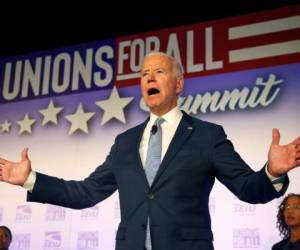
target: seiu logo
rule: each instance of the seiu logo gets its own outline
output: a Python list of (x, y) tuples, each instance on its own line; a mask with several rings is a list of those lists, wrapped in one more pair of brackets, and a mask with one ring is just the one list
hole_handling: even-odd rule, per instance
[(233, 244), (234, 248), (259, 248), (260, 246), (260, 238), (259, 231), (257, 228), (253, 229), (246, 228), (243, 228), (239, 229), (234, 229), (233, 232)]
[(66, 212), (65, 208), (51, 205), (50, 204), (47, 208), (46, 213), (46, 221), (63, 221), (65, 218), (65, 210)]
[(13, 236), (13, 240), (11, 244), (10, 249), (15, 250), (29, 250), (30, 248), (30, 234), (14, 234)]
[(254, 215), (255, 213), (256, 207), (255, 205), (247, 204), (237, 203), (235, 204), (234, 205), (234, 214), (239, 215)]
[(79, 232), (78, 235), (77, 248), (80, 249), (98, 249), (98, 232)]
[(60, 232), (46, 232), (45, 234), (44, 249), (54, 249), (52, 248), (58, 249), (61, 245), (62, 237)]
[(29, 222), (31, 218), (32, 212), (31, 206), (27, 205), (19, 205), (18, 207), (17, 205), (16, 212), (16, 221), (19, 222)]

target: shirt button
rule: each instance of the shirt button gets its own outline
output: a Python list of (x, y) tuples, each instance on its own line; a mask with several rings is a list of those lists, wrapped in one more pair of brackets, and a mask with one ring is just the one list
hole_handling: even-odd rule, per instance
[(155, 196), (154, 193), (149, 193), (148, 196), (149, 199), (154, 199)]

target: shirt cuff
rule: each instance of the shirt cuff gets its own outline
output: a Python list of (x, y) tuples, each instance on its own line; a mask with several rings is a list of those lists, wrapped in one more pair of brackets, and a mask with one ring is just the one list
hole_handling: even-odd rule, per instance
[(36, 173), (35, 171), (31, 171), (27, 179), (23, 185), (23, 189), (24, 187), (27, 191), (32, 192), (34, 185), (36, 181)]
[(273, 176), (269, 173), (267, 168), (268, 164), (267, 162), (265, 169), (267, 175), (274, 187), (277, 192), (279, 192), (282, 188), (284, 183), (285, 177), (285, 175), (281, 175), (280, 177), (275, 177)]

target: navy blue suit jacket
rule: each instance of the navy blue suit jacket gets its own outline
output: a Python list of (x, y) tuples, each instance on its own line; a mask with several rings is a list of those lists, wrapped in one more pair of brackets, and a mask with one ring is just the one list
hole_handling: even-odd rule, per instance
[(89, 207), (94, 205), (111, 195), (117, 189), (119, 194), (121, 213), (121, 220), (116, 237), (116, 250), (143, 250), (145, 243), (146, 226), (148, 215), (150, 219), (153, 250), (208, 250), (213, 249), (213, 235), (211, 231), (211, 222), (208, 205), (210, 193), (216, 178), (221, 182), (241, 200), (252, 203), (265, 203), (283, 194), (288, 186), (288, 177), (283, 189), (279, 192), (276, 191), (267, 176), (264, 168), (257, 172), (253, 171), (240, 157), (235, 151), (231, 143), (227, 138), (221, 126), (199, 120), (184, 113), (183, 117), (173, 138), (151, 187), (149, 187), (141, 161), (139, 153), (139, 146), (147, 121), (138, 126), (118, 135), (112, 148), (104, 163), (100, 166), (83, 181), (67, 181), (38, 173), (36, 182), (32, 193), (28, 193), (28, 200), (33, 201), (47, 203), (78, 209)]

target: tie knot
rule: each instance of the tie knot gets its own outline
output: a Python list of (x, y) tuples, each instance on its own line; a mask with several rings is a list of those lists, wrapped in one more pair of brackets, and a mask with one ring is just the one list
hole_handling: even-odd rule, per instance
[(154, 125), (156, 125), (158, 127), (162, 126), (160, 125), (166, 120), (164, 118), (160, 117), (156, 119), (154, 123)]

